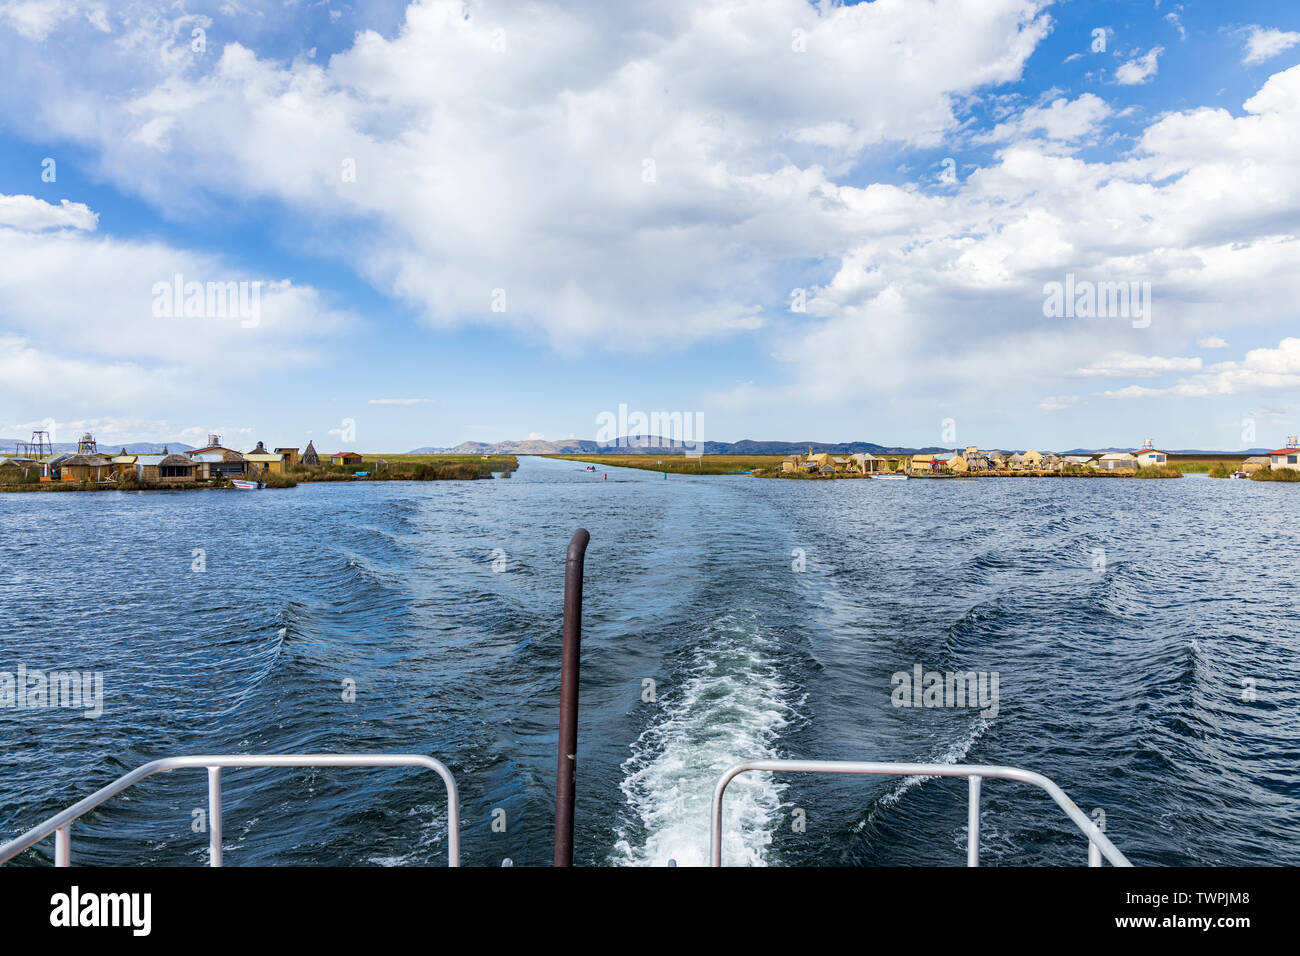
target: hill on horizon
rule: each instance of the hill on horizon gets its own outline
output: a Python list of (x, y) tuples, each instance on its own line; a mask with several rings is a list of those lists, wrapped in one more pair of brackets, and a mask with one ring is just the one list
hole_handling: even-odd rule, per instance
[[(557, 440), (531, 439), (490, 443), (469, 441), (450, 448), (427, 446), (414, 449), (407, 454), (494, 454), (539, 455), (681, 454), (683, 443), (656, 436), (633, 436), (616, 442), (600, 442), (578, 439)], [(734, 442), (703, 442), (703, 452), (712, 455), (786, 455), (804, 453), (811, 447), (814, 453), (829, 453), (835, 455), (866, 453), (878, 455), (932, 454), (955, 450), (948, 446), (884, 446), (876, 443), (860, 441), (836, 443), (800, 441), (772, 441), (745, 439)], [(1218, 451), (1195, 449), (1159, 449), (1170, 454), (1189, 456), (1239, 455), (1248, 456), (1265, 454), (1269, 449), (1251, 449), (1239, 451)], [(1058, 454), (1099, 454), (1111, 452), (1133, 452), (1136, 448), (1124, 446), (1094, 448), (1072, 448)], [(1025, 452), (1028, 448), (991, 448), (983, 450), (1005, 452)]]
[[(626, 439), (610, 442), (575, 439), (551, 441), (535, 439), (489, 443), (468, 441), (449, 448), (426, 446), (412, 450), (407, 454), (513, 454), (520, 455), (589, 454), (681, 454), (684, 443), (656, 436), (632, 436)], [(868, 442), (829, 443), (812, 441), (765, 441), (745, 439), (735, 442), (703, 442), (704, 454), (767, 455), (786, 455), (806, 452), (810, 446), (814, 452), (844, 455), (864, 452), (878, 455), (891, 454), (935, 453), (951, 450), (941, 447), (909, 448), (885, 446)]]

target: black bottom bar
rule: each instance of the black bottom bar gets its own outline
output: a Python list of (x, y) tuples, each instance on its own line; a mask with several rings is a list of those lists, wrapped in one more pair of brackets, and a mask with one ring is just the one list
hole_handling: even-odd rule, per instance
[[(1289, 925), (1294, 870), (1200, 869), (1177, 870), (944, 868), (916, 870), (775, 869), (758, 872), (596, 870), (582, 867), (569, 878), (580, 881), (584, 930), (631, 934), (647, 946), (681, 942), (687, 925), (728, 927), (737, 943), (761, 928), (763, 938), (909, 939), (919, 945), (1049, 946), (1098, 938), (1179, 939), (1194, 933), (1228, 947), (1259, 928), (1278, 933)], [(206, 939), (219, 946), (285, 941), (298, 947), (315, 942), (335, 947), (351, 940), (376, 942), (394, 931), (418, 929), (423, 938), (492, 943), (511, 936), (529, 940), (552, 919), (557, 893), (578, 889), (569, 882), (562, 891), (547, 867), (463, 869), (105, 869), (0, 867), (0, 924), (6, 937), (28, 948), (34, 936), (114, 937), (130, 942), (143, 927), (144, 897), (134, 911), (115, 895), (119, 926), (73, 927), (68, 915), (74, 886), (80, 903), (77, 923), (88, 906), (100, 913), (101, 894), (148, 894), (148, 938), (166, 941)]]

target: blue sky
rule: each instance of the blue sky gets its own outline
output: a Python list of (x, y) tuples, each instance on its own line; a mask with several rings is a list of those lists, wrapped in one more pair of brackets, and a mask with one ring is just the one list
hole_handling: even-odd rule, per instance
[[(595, 3), (177, 3), (25, 0), (0, 3), (0, 143), (0, 435), (13, 438), (52, 421), (61, 441), (88, 428), (103, 441), (197, 441), (214, 430), (238, 447), (315, 443), (373, 451), (529, 437), (595, 437), (598, 415), (618, 408), (699, 413), (707, 437), (1056, 448), (1134, 444), (1149, 436), (1165, 447), (1272, 447), (1300, 429), (1300, 255), (1300, 10), (1270, 3), (886, 0), (857, 4), (663, 2), (640, 10)], [(1151, 319), (1045, 317), (1044, 286), (1070, 282), (1150, 284)], [(179, 274), (201, 286), (257, 283), (256, 315), (159, 315), (157, 287)]]

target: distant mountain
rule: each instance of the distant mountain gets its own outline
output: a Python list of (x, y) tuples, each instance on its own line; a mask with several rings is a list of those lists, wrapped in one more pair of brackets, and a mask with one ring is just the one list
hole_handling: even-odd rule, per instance
[[(157, 454), (162, 452), (165, 446), (170, 452), (181, 452), (193, 450), (194, 446), (179, 442), (156, 443), (150, 442), (137, 442), (115, 443), (99, 442), (98, 447), (101, 454), (116, 454), (124, 447), (129, 454)], [(7, 455), (14, 454), (19, 444), (26, 440), (18, 439), (0, 438), (0, 454)], [(78, 446), (77, 442), (56, 442), (51, 445), (54, 453), (75, 453)]]
[[(655, 436), (634, 436), (619, 441), (599, 443), (594, 441), (573, 439), (556, 441), (539, 440), (505, 441), (493, 443), (466, 442), (451, 448), (422, 447), (413, 450), (408, 454), (505, 454), (528, 455), (581, 454), (680, 454), (684, 446), (681, 442)], [(740, 440), (736, 442), (703, 442), (703, 451), (707, 454), (764, 455), (805, 453), (810, 446), (815, 453), (825, 452), (837, 455), (845, 455), (863, 452), (880, 455), (893, 454), (937, 453), (952, 450), (944, 447), (906, 448), (884, 446), (867, 442), (833, 443)]]
[[(551, 441), (536, 439), (490, 443), (466, 442), (451, 448), (423, 447), (412, 450), (409, 454), (499, 454), (534, 455), (681, 454), (682, 443), (655, 436), (634, 436), (617, 442), (599, 442), (575, 439)], [(712, 455), (787, 455), (807, 452), (810, 446), (813, 452), (846, 455), (866, 452), (875, 455), (929, 454), (953, 451), (955, 446), (927, 446), (923, 447), (885, 446), (869, 442), (828, 443), (801, 441), (766, 441), (745, 439), (735, 442), (704, 442), (703, 452)], [(1269, 449), (1251, 449), (1244, 451), (1220, 451), (1160, 449), (1171, 454), (1192, 456), (1237, 455), (1246, 456), (1266, 454)], [(1076, 455), (1135, 451), (1131, 446), (1085, 449), (1077, 448), (1059, 453)], [(984, 449), (1006, 452), (1006, 449)]]
[(439, 448), (428, 446), (415, 449), (407, 454), (506, 454), (529, 455), (572, 454), (590, 454), (599, 453), (600, 446), (594, 441), (573, 440), (565, 441), (548, 441), (536, 439), (517, 441), (506, 441), (494, 443), (466, 442), (451, 448)]
[(899, 446), (885, 446), (868, 442), (854, 442), (838, 443), (741, 440), (733, 443), (705, 442), (707, 454), (736, 454), (761, 455), (806, 453), (811, 446), (813, 453), (829, 453), (835, 455), (866, 453), (876, 455), (940, 453), (953, 449), (937, 446), (928, 446), (920, 448), (911, 448)]

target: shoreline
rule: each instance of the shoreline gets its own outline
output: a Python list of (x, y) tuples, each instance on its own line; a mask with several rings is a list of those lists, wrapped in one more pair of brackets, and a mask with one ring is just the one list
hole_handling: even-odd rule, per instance
[[(413, 482), (491, 480), (497, 475), (508, 476), (519, 468), (516, 456), (492, 456), (485, 460), (467, 461), (465, 456), (403, 456), (374, 456), (349, 470), (339, 466), (325, 466), (311, 470), (296, 468), (281, 472), (257, 473), (238, 477), (265, 483), (259, 490), (287, 490), (302, 484), (319, 484), (409, 481)], [(217, 481), (189, 481), (165, 484), (109, 481), (34, 481), (0, 484), (0, 493), (160, 492), (181, 491), (239, 491), (228, 479)]]
[[(538, 456), (553, 460), (578, 462), (607, 467), (621, 467), (675, 475), (740, 476), (770, 479), (816, 480), (867, 480), (878, 474), (901, 475), (900, 471), (885, 471), (869, 474), (853, 471), (839, 471), (826, 475), (801, 471), (787, 472), (780, 470), (780, 462), (786, 456), (735, 456), (735, 462), (729, 461), (729, 455), (707, 455), (697, 463), (690, 463), (681, 456), (661, 459), (652, 454), (606, 456), (552, 455)], [(1135, 469), (1104, 470), (1100, 469), (1044, 470), (1021, 469), (937, 474), (909, 475), (912, 480), (938, 480), (992, 478), (1095, 478), (1110, 479), (1143, 478), (1183, 478), (1184, 470), (1172, 465)], [(892, 460), (909, 456), (888, 456)]]

